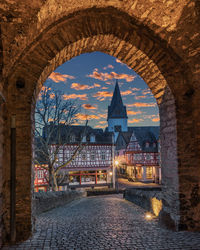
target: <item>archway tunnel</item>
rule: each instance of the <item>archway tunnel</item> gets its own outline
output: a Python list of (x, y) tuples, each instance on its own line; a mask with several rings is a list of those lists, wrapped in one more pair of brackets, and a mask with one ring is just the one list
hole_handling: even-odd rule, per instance
[[(97, 6), (83, 10), (77, 10), (68, 15), (59, 18), (46, 28), (42, 29), (36, 39), (32, 39), (16, 60), (12, 61), (10, 69), (6, 72), (1, 85), (2, 96), (1, 107), (1, 152), (2, 178), (1, 187), (2, 201), (1, 212), (3, 216), (3, 235), (9, 234), (10, 202), (10, 167), (13, 161), (11, 155), (12, 143), (11, 139), (12, 117), (16, 117), (16, 176), (16, 231), (18, 240), (27, 238), (31, 231), (31, 187), (32, 179), (31, 175), (32, 155), (32, 129), (34, 109), (34, 101), (47, 77), (59, 66), (66, 61), (76, 56), (87, 52), (100, 51), (116, 57), (140, 75), (148, 85), (157, 101), (159, 107), (161, 132), (161, 142), (163, 210), (160, 217), (161, 222), (177, 230), (199, 230), (200, 203), (199, 184), (200, 176), (198, 147), (199, 149), (199, 112), (198, 101), (200, 97), (197, 76), (197, 68), (195, 74), (188, 65), (189, 61), (183, 59), (182, 52), (177, 50), (167, 41), (160, 36), (162, 32), (171, 33), (164, 28), (155, 23), (146, 23), (130, 13), (111, 6), (106, 7)], [(180, 12), (178, 23), (182, 25)], [(163, 31), (158, 33), (159, 28)]]

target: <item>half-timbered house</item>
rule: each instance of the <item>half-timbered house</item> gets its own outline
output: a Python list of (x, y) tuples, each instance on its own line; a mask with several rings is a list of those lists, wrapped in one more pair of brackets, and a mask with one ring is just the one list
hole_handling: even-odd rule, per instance
[(116, 145), (116, 158), (117, 156), (120, 162), (123, 154), (123, 163), (126, 167), (126, 171), (130, 177), (132, 177), (136, 180), (144, 181), (144, 182), (148, 181), (159, 182), (161, 176), (159, 162), (158, 142), (159, 134), (159, 127), (129, 127), (129, 133), (120, 133), (117, 140)]
[(48, 172), (46, 168), (45, 170), (45, 165), (44, 163), (44, 167), (40, 165), (37, 165), (37, 163), (34, 167), (34, 191), (36, 192), (41, 191), (45, 191), (45, 193), (48, 189)]
[[(74, 187), (103, 186), (110, 186), (112, 182), (112, 171), (114, 146), (112, 142), (112, 133), (105, 132), (101, 129), (94, 129), (87, 125), (86, 131), (84, 132), (86, 126), (71, 126), (67, 128), (63, 126), (62, 137), (63, 135), (62, 145), (59, 145), (59, 149), (56, 155), (57, 155), (56, 159), (55, 168), (66, 162), (70, 161), (65, 167), (60, 170), (62, 175), (68, 175), (68, 182), (66, 183), (62, 183), (62, 186), (58, 189), (62, 190), (66, 189), (66, 184), (70, 187)], [(51, 153), (55, 152), (57, 148), (57, 143), (53, 139), (50, 146), (51, 150)], [(78, 147), (82, 149), (80, 151), (73, 160), (70, 160)], [(43, 136), (47, 133), (48, 129), (44, 127), (43, 132)], [(35, 185), (38, 185), (38, 179), (37, 174), (35, 180)], [(45, 187), (47, 183), (44, 179), (43, 186)], [(37, 172), (42, 171), (42, 169), (38, 169)], [(70, 128), (70, 133), (66, 131)], [(39, 182), (42, 184), (41, 179)]]

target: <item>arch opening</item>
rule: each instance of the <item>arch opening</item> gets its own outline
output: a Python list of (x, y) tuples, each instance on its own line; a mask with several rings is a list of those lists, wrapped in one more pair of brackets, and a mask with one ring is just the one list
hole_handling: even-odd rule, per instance
[[(184, 147), (176, 147), (182, 143), (186, 146), (181, 140), (182, 132), (192, 126), (188, 123), (183, 125), (183, 114), (185, 118), (184, 108), (189, 102), (187, 98), (180, 100), (179, 96), (184, 96), (185, 92), (190, 87), (185, 84), (183, 69), (185, 68), (184, 63), (177, 63), (180, 59), (166, 44), (157, 38), (155, 34), (144, 25), (138, 24), (124, 13), (114, 12), (106, 9), (97, 11), (92, 9), (78, 14), (56, 23), (52, 27), (41, 34), (38, 38), (35, 43), (30, 46), (19, 59), (9, 76), (9, 85), (5, 87), (10, 102), (8, 106), (8, 116), (16, 113), (17, 134), (16, 138), (17, 144), (17, 167), (16, 172), (19, 183), (16, 190), (18, 204), (17, 211), (17, 224), (22, 223), (23, 226), (17, 228), (17, 234), (20, 238), (21, 231), (24, 238), (29, 234), (31, 226), (31, 199), (30, 195), (31, 181), (31, 170), (30, 170), (32, 150), (32, 136), (33, 112), (35, 104), (33, 101), (38, 94), (44, 82), (51, 73), (60, 65), (64, 62), (76, 56), (87, 52), (100, 51), (116, 57), (131, 68), (141, 76), (148, 85), (156, 99), (160, 110), (161, 130), (161, 147), (163, 186), (162, 185), (164, 205), (163, 215), (162, 219), (176, 229), (186, 228), (191, 229), (191, 224), (187, 222), (187, 214), (193, 213), (191, 207), (191, 211), (186, 212), (183, 206), (180, 213), (180, 194), (186, 192), (183, 181), (180, 191), (180, 184), (179, 175), (181, 168), (180, 159), (184, 153)], [(9, 228), (8, 223), (9, 214), (6, 214), (4, 219), (6, 227)], [(24, 78), (23, 84), (19, 86), (19, 78)], [(27, 190), (23, 192), (24, 181), (26, 182)], [(28, 219), (24, 225), (24, 215)], [(9, 160), (4, 168), (9, 167)], [(28, 231), (26, 236), (24, 231)], [(8, 200), (4, 203), (9, 204)], [(178, 106), (179, 112), (176, 111)], [(6, 183), (10, 180), (7, 178)]]
[[(145, 82), (130, 68), (117, 59), (108, 55), (102, 53), (96, 52), (97, 53), (83, 54), (65, 63), (59, 67), (48, 77), (43, 86), (36, 104), (36, 117), (35, 121), (36, 141), (60, 141), (59, 134), (60, 132), (64, 138), (64, 142), (57, 143), (57, 153), (55, 157), (60, 158), (59, 163), (55, 163), (55, 169), (63, 169), (62, 173), (67, 179), (67, 170), (70, 170), (69, 177), (70, 181), (69, 185), (60, 183), (60, 189), (66, 188), (73, 185), (84, 187), (89, 184), (99, 186), (97, 179), (102, 177), (101, 185), (111, 186), (112, 184), (109, 174), (112, 169), (113, 164), (107, 158), (107, 166), (101, 160), (102, 155), (99, 155), (95, 147), (91, 156), (87, 146), (92, 146), (94, 141), (101, 144), (105, 149), (98, 149), (105, 154), (106, 157), (112, 159), (112, 150), (105, 153), (107, 143), (111, 148), (114, 141), (116, 144), (115, 158), (114, 162), (118, 162), (117, 170), (124, 172), (123, 177), (134, 178), (138, 181), (151, 182), (161, 182), (161, 176), (158, 157), (159, 126), (159, 115), (156, 102)], [(52, 107), (57, 106), (57, 90), (61, 91), (61, 97), (66, 103), (76, 99), (76, 103), (71, 103), (75, 106), (78, 102), (81, 108), (73, 118), (77, 119), (69, 125), (67, 119), (60, 121), (61, 125), (57, 124), (57, 120), (52, 116), (45, 116), (46, 113), (54, 113)], [(73, 165), (70, 161), (68, 149), (72, 143), (80, 143), (81, 139), (78, 131), (84, 130), (84, 119), (89, 120), (88, 124), (87, 139), (87, 145), (82, 149), (88, 157), (82, 161), (81, 152), (77, 154)], [(51, 155), (47, 156), (50, 160), (44, 161), (40, 164), (36, 163), (35, 172), (38, 170), (39, 176), (35, 179), (36, 191), (41, 190), (47, 190), (54, 185), (41, 176), (48, 175), (51, 171)], [(130, 139), (133, 133), (137, 133), (137, 138), (142, 132), (145, 136), (144, 140), (139, 141), (138, 147), (142, 149), (144, 143), (148, 143), (148, 149), (146, 149), (134, 160), (133, 150), (132, 145), (125, 154), (126, 146), (120, 142), (125, 136)], [(113, 118), (108, 110), (112, 98), (119, 98), (125, 106), (125, 115), (119, 119)], [(104, 177), (97, 173), (96, 181), (92, 175), (95, 173), (90, 173), (93, 183), (85, 183), (85, 179), (84, 175), (88, 171), (87, 166), (90, 166), (90, 171), (104, 172)], [(45, 171), (42, 171), (42, 163), (47, 165)], [(120, 90), (113, 97), (114, 88)], [(96, 169), (93, 162), (94, 157), (97, 160)], [(76, 165), (81, 172), (72, 173), (76, 170)], [(54, 138), (50, 139), (51, 134), (55, 132)], [(117, 111), (123, 113), (122, 107)], [(40, 130), (42, 122), (44, 130)], [(42, 153), (48, 151), (41, 148)], [(45, 106), (48, 99), (49, 107)], [(61, 165), (70, 162), (65, 167)], [(71, 128), (70, 137), (68, 134)], [(111, 137), (114, 131), (114, 138)], [(93, 135), (95, 138), (88, 138)], [(45, 102), (41, 101), (44, 97)], [(114, 130), (113, 123), (116, 125)], [(80, 173), (83, 179), (81, 181)]]

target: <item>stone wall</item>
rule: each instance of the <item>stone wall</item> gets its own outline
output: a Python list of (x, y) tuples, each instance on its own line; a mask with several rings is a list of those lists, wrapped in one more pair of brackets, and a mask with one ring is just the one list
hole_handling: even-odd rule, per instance
[(125, 199), (130, 201), (150, 212), (154, 214), (155, 216), (159, 216), (162, 209), (162, 195), (161, 188), (157, 187), (153, 188), (144, 188), (140, 187), (142, 188), (134, 188), (126, 189), (124, 192), (124, 197)]
[(87, 196), (85, 191), (81, 191), (71, 190), (70, 191), (66, 191), (50, 192), (42, 192), (34, 193), (34, 196), (32, 200), (32, 214), (33, 216), (38, 215), (43, 212), (47, 211), (59, 206), (64, 205), (76, 199)]
[(32, 121), (31, 117), (33, 98), (40, 90), (44, 82), (52, 71), (67, 60), (86, 52), (101, 51), (117, 58), (137, 72), (149, 86), (160, 107), (161, 128), (162, 184), (164, 212), (162, 216), (164, 221), (174, 220), (174, 226), (180, 229), (195, 230), (200, 230), (200, 120), (199, 110), (200, 96), (199, 32), (200, 20), (200, 8), (199, 1), (193, 0), (166, 1), (152, 0), (129, 0), (125, 1), (119, 0), (114, 1), (100, 0), (72, 0), (48, 1), (34, 0), (25, 5), (23, 0), (16, 1), (6, 1), (1, 9), (1, 17), (0, 58), (0, 92), (4, 93), (6, 100), (6, 108), (5, 117), (0, 117), (0, 138), (5, 137), (0, 142), (0, 163), (2, 195), (3, 199), (0, 210), (4, 217), (4, 233), (9, 234), (10, 194), (10, 119), (12, 115), (16, 115), (16, 141), (17, 145), (16, 174), (17, 187), (16, 192), (16, 224), (17, 240), (22, 240), (28, 238), (31, 232), (31, 203)]

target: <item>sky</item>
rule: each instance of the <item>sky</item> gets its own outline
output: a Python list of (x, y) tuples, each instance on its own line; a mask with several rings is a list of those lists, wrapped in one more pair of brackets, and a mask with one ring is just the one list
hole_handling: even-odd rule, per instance
[(100, 52), (94, 52), (92, 53), (86, 53), (71, 59), (60, 66), (48, 77), (44, 85), (50, 87), (54, 91), (61, 91), (64, 100), (71, 99), (76, 100), (79, 105), (80, 103), (81, 109), (77, 116), (77, 125), (85, 124), (85, 116), (89, 121), (88, 125), (94, 128), (103, 128), (107, 127), (107, 111), (111, 101), (116, 81), (117, 78), (122, 96), (123, 104), (126, 105), (128, 118), (128, 126), (159, 126), (159, 111), (156, 101), (147, 85), (140, 76), (136, 74), (133, 70), (116, 58)]

